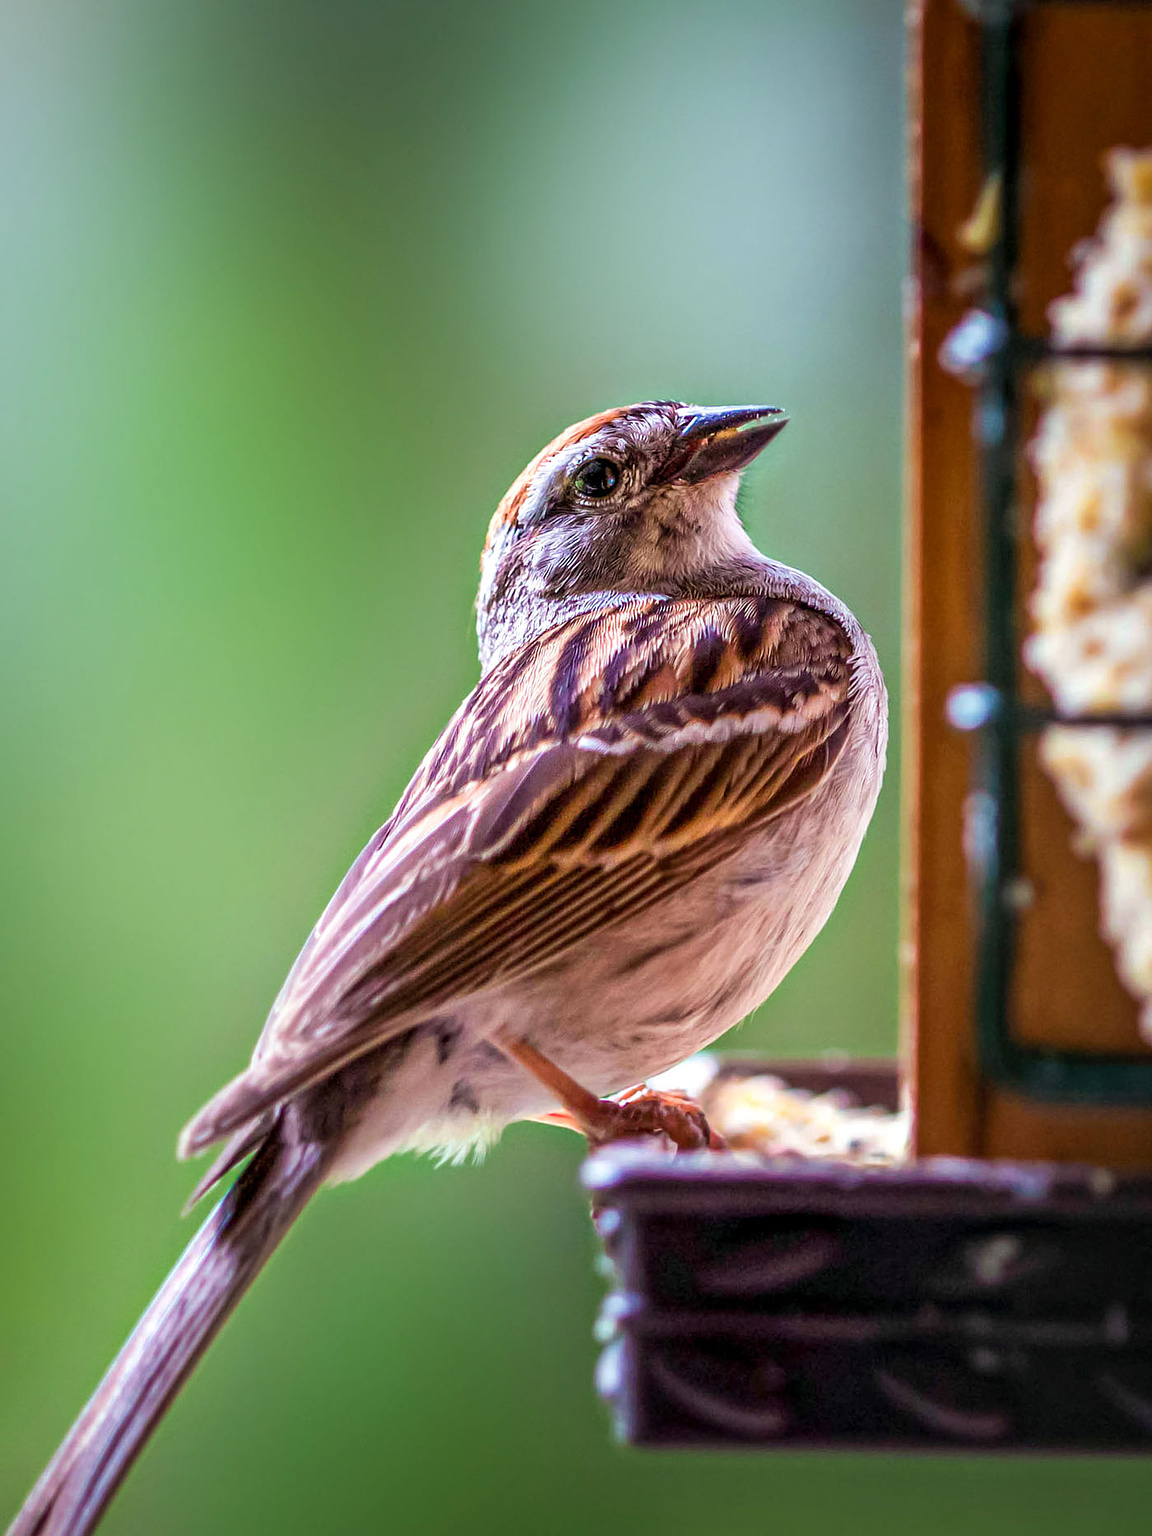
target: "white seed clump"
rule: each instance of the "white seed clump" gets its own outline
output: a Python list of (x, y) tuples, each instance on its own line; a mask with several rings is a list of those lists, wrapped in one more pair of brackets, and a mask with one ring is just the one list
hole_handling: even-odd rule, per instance
[(777, 1075), (761, 1072), (730, 1075), (721, 1071), (718, 1057), (705, 1051), (648, 1082), (649, 1088), (680, 1093), (700, 1103), (713, 1127), (735, 1152), (759, 1156), (831, 1159), (866, 1164), (894, 1164), (906, 1161), (910, 1154), (911, 1118), (907, 1110), (894, 1112), (879, 1106), (862, 1105), (850, 1094), (838, 1088), (818, 1093), (791, 1086)]
[[(1152, 367), (1091, 361), (1054, 365), (1050, 379), (1051, 397), (1031, 448), (1038, 489), (1034, 528), (1041, 559), (1030, 607), (1036, 629), (1025, 644), (1025, 662), (1045, 681), (1059, 710), (1070, 715), (1110, 711), (1152, 713)], [(1040, 755), (1080, 833), (1081, 850), (1094, 853), (1101, 867), (1101, 931), (1115, 949), (1118, 974), (1141, 1004), (1141, 1029), (1152, 1040), (1152, 730), (1052, 727), (1041, 738)], [(1053, 339), (1061, 345), (1152, 346), (1152, 152), (1116, 149), (1106, 162), (1115, 200), (1103, 217), (1096, 238), (1078, 250), (1074, 291), (1050, 307)]]
[(752, 1151), (764, 1156), (792, 1156), (840, 1160), (864, 1164), (896, 1164), (909, 1156), (910, 1118), (906, 1112), (891, 1112), (879, 1106), (861, 1106), (848, 1094), (837, 1089), (818, 1094), (791, 1087), (773, 1075), (721, 1078), (706, 1099), (710, 1122), (736, 1151)]

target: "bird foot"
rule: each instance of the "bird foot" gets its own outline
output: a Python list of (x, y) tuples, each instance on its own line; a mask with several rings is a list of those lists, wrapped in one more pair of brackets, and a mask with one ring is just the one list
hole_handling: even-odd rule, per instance
[(656, 1091), (641, 1084), (612, 1099), (597, 1098), (541, 1053), (529, 1042), (503, 1031), (494, 1036), (494, 1043), (553, 1093), (564, 1107), (533, 1117), (543, 1122), (560, 1125), (584, 1133), (592, 1151), (618, 1140), (658, 1134), (670, 1139), (677, 1151), (727, 1150), (727, 1141), (711, 1128), (702, 1109), (685, 1095), (674, 1091)]
[(578, 1115), (567, 1110), (549, 1111), (533, 1118), (542, 1123), (560, 1126), (584, 1135), (592, 1151), (614, 1141), (649, 1135), (665, 1135), (679, 1151), (727, 1150), (727, 1141), (712, 1128), (700, 1106), (682, 1094), (649, 1090), (641, 1086), (616, 1099), (597, 1100)]
[(614, 1100), (598, 1100), (596, 1116), (587, 1116), (581, 1127), (593, 1150), (617, 1140), (650, 1135), (665, 1135), (678, 1151), (725, 1150), (727, 1145), (723, 1137), (711, 1127), (703, 1110), (687, 1096), (675, 1092), (650, 1090), (642, 1085)]

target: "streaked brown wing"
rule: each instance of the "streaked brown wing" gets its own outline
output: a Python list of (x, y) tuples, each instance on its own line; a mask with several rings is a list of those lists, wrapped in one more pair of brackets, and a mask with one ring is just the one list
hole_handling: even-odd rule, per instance
[(434, 1010), (453, 999), (515, 980), (555, 960), (578, 941), (663, 897), (716, 862), (752, 827), (779, 814), (820, 783), (843, 744), (850, 698), (849, 641), (833, 620), (798, 605), (763, 596), (720, 600), (645, 599), (565, 623), (491, 671), (462, 707), (415, 777), (388, 825), (373, 839), (330, 903), (277, 1000), (249, 1069), (212, 1100), (186, 1130), (181, 1149), (189, 1154), (217, 1140), (285, 1097), (387, 1039), (414, 1010)]

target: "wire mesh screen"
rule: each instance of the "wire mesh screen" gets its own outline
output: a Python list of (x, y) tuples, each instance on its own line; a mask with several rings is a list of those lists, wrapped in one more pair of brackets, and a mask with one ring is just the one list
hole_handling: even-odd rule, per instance
[[(975, 384), (974, 433), (979, 454), (984, 530), (984, 681), (954, 690), (947, 709), (952, 726), (977, 734), (976, 783), (966, 809), (965, 850), (976, 893), (976, 982), (977, 1036), (980, 1065), (989, 1079), (1040, 1099), (1107, 1104), (1152, 1104), (1152, 1056), (1057, 1049), (1022, 1041), (1013, 1027), (1013, 976), (1017, 959), (1019, 918), (1028, 881), (1022, 855), (1021, 800), (1022, 759), (1030, 738), (1051, 724), (1091, 731), (1111, 726), (1152, 728), (1152, 714), (1106, 713), (1072, 716), (1028, 702), (1021, 694), (1019, 666), (1022, 639), (1018, 614), (1020, 455), (1029, 374), (1042, 365), (1112, 361), (1152, 366), (1152, 347), (1060, 346), (1020, 330), (1016, 307), (1022, 159), (1020, 49), (1020, 5), (1005, 0), (966, 5), (981, 27), (981, 119), (986, 186), (994, 177), (999, 193), (998, 233), (988, 252), (985, 297), (948, 338), (941, 361)], [(1049, 5), (1090, 5), (1094, 0), (1044, 0)]]

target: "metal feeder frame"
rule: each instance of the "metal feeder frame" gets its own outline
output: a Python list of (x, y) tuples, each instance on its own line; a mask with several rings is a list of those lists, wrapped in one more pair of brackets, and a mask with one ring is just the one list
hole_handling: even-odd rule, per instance
[[(974, 430), (979, 447), (984, 529), (985, 681), (954, 690), (948, 704), (950, 724), (979, 734), (976, 787), (968, 806), (968, 857), (977, 892), (976, 989), (977, 1036), (980, 1065), (989, 1079), (1036, 1099), (1115, 1105), (1152, 1104), (1152, 1056), (1049, 1050), (1021, 1044), (1012, 1034), (1010, 997), (1015, 945), (1016, 907), (1011, 896), (1021, 876), (1019, 754), (1021, 737), (1054, 725), (1088, 730), (1111, 726), (1152, 728), (1152, 714), (1096, 714), (1072, 717), (1024, 705), (1018, 695), (1020, 640), (1016, 618), (1017, 562), (1016, 503), (1022, 377), (1048, 364), (1102, 361), (1152, 366), (1152, 348), (1062, 347), (1019, 331), (1013, 295), (1018, 246), (1021, 151), (1018, 58), (1019, 11), (1028, 7), (1005, 0), (989, 0), (964, 7), (981, 23), (981, 117), (985, 178), (997, 176), (1001, 191), (1000, 230), (990, 254), (986, 302), (962, 321), (945, 345), (943, 365), (978, 380)], [(1097, 0), (1031, 0), (1032, 4), (1085, 5)]]

